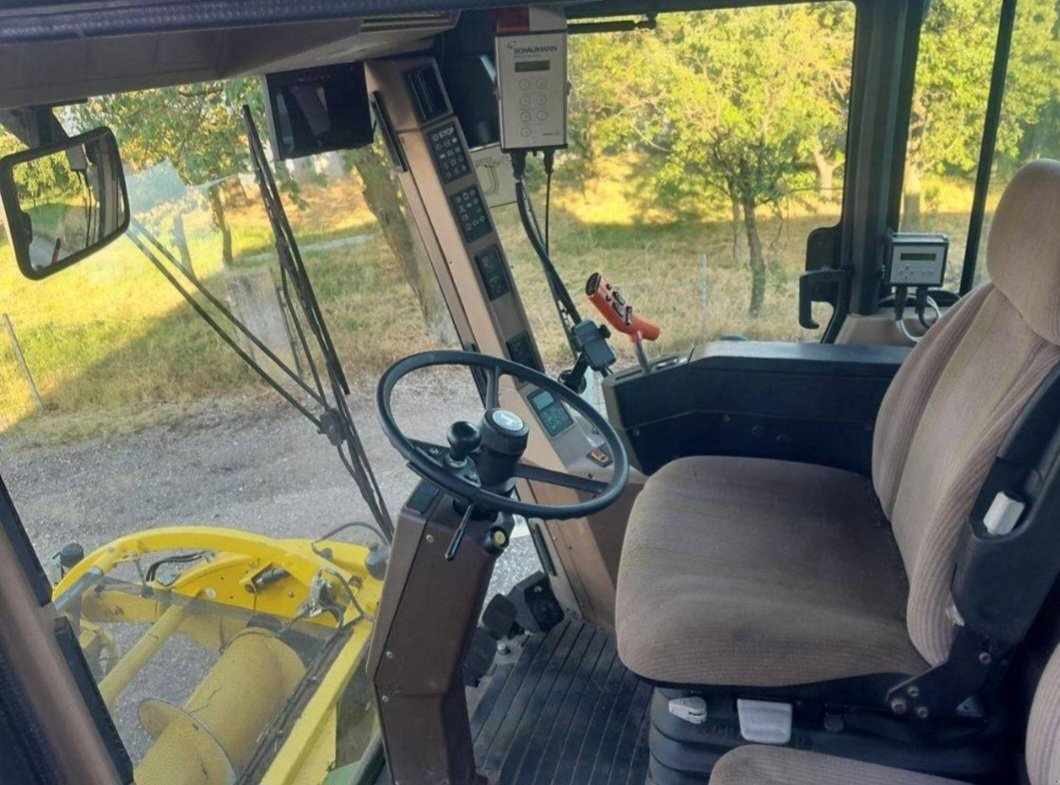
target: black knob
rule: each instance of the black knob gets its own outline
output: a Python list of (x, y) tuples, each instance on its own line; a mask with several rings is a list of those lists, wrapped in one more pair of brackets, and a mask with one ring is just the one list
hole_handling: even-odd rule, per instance
[(75, 542), (71, 542), (63, 546), (59, 552), (59, 562), (64, 571), (71, 569), (84, 559), (85, 553), (83, 546)]
[(479, 429), (472, 423), (465, 421), (458, 421), (450, 427), (447, 437), (450, 448), (450, 459), (453, 463), (458, 465), (463, 463), (469, 455), (479, 447), (481, 442), (481, 435)]

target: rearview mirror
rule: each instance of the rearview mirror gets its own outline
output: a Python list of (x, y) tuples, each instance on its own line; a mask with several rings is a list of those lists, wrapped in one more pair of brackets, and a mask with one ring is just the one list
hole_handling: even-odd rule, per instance
[(115, 136), (108, 128), (100, 128), (53, 145), (16, 153), (0, 159), (0, 199), (3, 203), (7, 232), (21, 272), (28, 278), (41, 279), (70, 266), (109, 244), (128, 229), (130, 215), (125, 180)]

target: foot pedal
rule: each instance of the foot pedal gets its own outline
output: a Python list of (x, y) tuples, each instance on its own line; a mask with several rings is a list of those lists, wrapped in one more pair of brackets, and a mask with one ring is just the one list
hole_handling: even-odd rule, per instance
[(737, 706), (741, 736), (747, 741), (754, 743), (777, 745), (787, 744), (791, 738), (793, 718), (792, 704), (757, 700), (737, 699)]

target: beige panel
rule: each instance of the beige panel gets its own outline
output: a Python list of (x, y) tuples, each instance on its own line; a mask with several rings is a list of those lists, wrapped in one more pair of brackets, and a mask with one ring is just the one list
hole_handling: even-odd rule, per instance
[[(506, 357), (505, 342), (523, 332), (534, 338), (511, 269), (507, 269), (511, 292), (492, 302), (487, 297), (475, 265), (474, 256), (496, 246), (507, 268), (502, 244), (495, 231), (466, 244), (449, 203), (450, 195), (478, 182), (473, 175), (444, 184), (436, 169), (427, 142), (427, 134), (456, 120), (449, 112), (424, 124), (418, 120), (405, 81), (405, 73), (434, 63), (431, 58), (409, 58), (368, 63), (369, 91), (379, 93), (409, 170), (399, 175), (419, 231), (464, 347)], [(594, 519), (544, 523), (548, 543), (559, 574), (555, 588), (562, 601), (575, 611), (606, 628), (613, 629), (614, 595), (619, 556), (629, 507), (640, 484), (633, 482), (626, 498)], [(526, 460), (542, 467), (608, 480), (611, 470), (598, 467), (585, 456), (602, 441), (578, 417), (575, 428), (552, 441), (540, 427), (532, 428)], [(520, 483), (520, 496), (551, 504), (569, 504), (581, 500), (577, 491), (534, 483)], [(537, 421), (524, 396), (531, 390), (504, 378), (501, 385), (501, 404), (533, 423)]]

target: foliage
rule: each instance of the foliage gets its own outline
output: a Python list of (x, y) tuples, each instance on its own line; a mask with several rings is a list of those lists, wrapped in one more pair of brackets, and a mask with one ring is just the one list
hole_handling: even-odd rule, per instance
[(134, 171), (149, 168), (167, 160), (172, 164), (187, 185), (202, 185), (247, 168), (248, 157), (240, 111), (242, 104), (258, 95), (256, 83), (249, 78), (227, 82), (207, 82), (190, 86), (166, 88), (94, 98), (74, 107), (72, 111), (75, 121), (83, 130), (100, 125), (108, 125), (116, 132), (124, 160)]
[(648, 191), (686, 213), (701, 213), (705, 196), (731, 203), (735, 220), (742, 220), (747, 237), (749, 262), (752, 271), (751, 314), (756, 316), (762, 309), (767, 268), (758, 231), (757, 208), (777, 204), (792, 191), (813, 187), (814, 160), (831, 171), (841, 153), (845, 131), (854, 17), (852, 7), (844, 2), (685, 13), (662, 18), (656, 34), (640, 37), (632, 47), (621, 33), (579, 47), (574, 68), (581, 92), (590, 93), (576, 104), (579, 120), (584, 124), (577, 138), (580, 147), (605, 149), (631, 145), (653, 155), (643, 174)]
[[(906, 225), (917, 226), (922, 174), (972, 174), (978, 162), (999, 22), (1000, 4), (993, 0), (933, 0), (921, 36), (907, 156), (906, 195)], [(1019, 0), (996, 153), (1003, 160), (1019, 160), (1023, 138), (1045, 113), (1048, 102), (1056, 100), (1055, 75), (1060, 67), (1060, 48), (1057, 43), (1057, 0)], [(1050, 141), (1054, 146), (1057, 139), (1055, 125)]]

